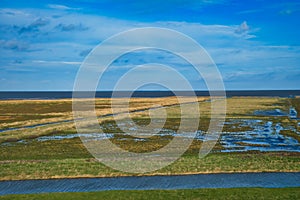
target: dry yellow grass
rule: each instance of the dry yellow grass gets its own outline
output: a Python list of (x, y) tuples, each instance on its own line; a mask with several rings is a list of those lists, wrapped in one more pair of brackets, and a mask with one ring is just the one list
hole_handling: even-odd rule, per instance
[(269, 110), (277, 108), (284, 110), (287, 110), (289, 105), (288, 106), (287, 99), (285, 98), (265, 97), (235, 97), (231, 98), (227, 98), (227, 114), (230, 115), (238, 115), (247, 114), (251, 113), (256, 110)]
[[(7, 141), (15, 141), (28, 138), (35, 138), (39, 136), (52, 134), (56, 132), (63, 131), (76, 132), (73, 121), (72, 104), (72, 99), (62, 99), (58, 100), (0, 100), (0, 111), (2, 111), (0, 118), (0, 129), (29, 126), (32, 126), (40, 124), (60, 122), (57, 124), (53, 124), (27, 129), (12, 130), (0, 133), (0, 142)], [(127, 111), (126, 102), (129, 101), (129, 113), (138, 110), (148, 109), (153, 107), (174, 105), (178, 104), (177, 97), (167, 97), (165, 98), (137, 98), (99, 99), (95, 99), (96, 116), (103, 116), (112, 113), (111, 104), (117, 107), (117, 112), (122, 112)], [(186, 97), (181, 99), (185, 103), (196, 100)], [(111, 117), (99, 118), (100, 123), (106, 120), (111, 120)], [(88, 99), (83, 99), (88, 103), (92, 103), (94, 102)], [(207, 98), (198, 98), (198, 101), (202, 101)], [(38, 119), (30, 119), (31, 116), (38, 117)], [(11, 122), (3, 122), (3, 121), (11, 119)], [(61, 121), (71, 120), (71, 122), (61, 122)], [(28, 106), (34, 107), (34, 111), (31, 107)], [(51, 114), (50, 118), (47, 116)]]
[[(10, 128), (15, 127), (30, 126), (40, 124), (64, 121), (65, 120), (73, 120), (72, 105), (72, 99), (63, 99), (59, 100), (4, 100), (0, 101), (0, 109), (2, 112), (0, 116), (0, 129), (9, 127)], [(147, 109), (155, 107), (174, 105), (170, 107), (167, 107), (168, 117), (173, 118), (180, 117), (180, 110), (177, 97), (166, 97), (164, 98), (138, 98), (98, 99), (95, 100), (96, 113), (99, 116), (107, 115), (112, 113), (111, 106), (112, 102), (117, 108), (117, 112), (122, 112), (127, 111), (126, 102), (129, 101), (129, 112), (132, 112), (130, 116), (137, 118), (149, 118), (149, 113)], [(287, 99), (283, 98), (278, 98), (244, 97), (227, 98), (227, 117), (240, 117), (252, 115), (254, 110), (268, 110), (278, 108), (284, 110), (288, 109)], [(34, 138), (38, 136), (51, 134), (55, 132), (67, 130), (72, 132), (76, 132), (75, 127), (73, 122), (64, 122), (62, 123), (54, 124), (28, 129), (23, 129), (4, 132), (0, 134), (0, 141), (5, 141), (9, 140), (13, 141), (25, 138)], [(200, 113), (201, 117), (210, 118), (211, 102), (207, 101), (208, 97), (198, 97), (197, 99), (200, 104)], [(182, 102), (187, 103), (192, 102), (196, 100), (188, 97), (183, 97)], [(26, 116), (30, 118), (31, 114), (38, 115), (39, 119), (26, 119)], [(100, 123), (106, 120), (111, 120), (111, 117), (99, 118)], [(3, 120), (14, 119), (15, 117), (15, 121), (9, 122), (2, 122)], [(145, 109), (147, 111), (141, 112), (133, 112), (133, 111)], [(18, 122), (18, 117), (23, 117), (24, 119)], [(33, 111), (30, 107), (25, 106), (35, 106)], [(5, 109), (14, 113), (6, 113)], [(51, 113), (51, 117), (46, 117)]]

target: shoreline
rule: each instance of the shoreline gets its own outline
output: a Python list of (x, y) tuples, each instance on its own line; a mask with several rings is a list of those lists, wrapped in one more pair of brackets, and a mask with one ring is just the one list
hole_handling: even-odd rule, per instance
[[(0, 161), (0, 165), (2, 165), (3, 169), (12, 167), (22, 171), (19, 172), (14, 172), (14, 174), (6, 174), (0, 177), (0, 181), (40, 180), (44, 180), (49, 179), (53, 180), (68, 179), (95, 178), (135, 177), (167, 176), (169, 176), (201, 175), (202, 174), (232, 174), (255, 173), (300, 173), (299, 162), (300, 153), (294, 152), (260, 152), (258, 155), (257, 152), (246, 152), (242, 153), (238, 152), (232, 152), (230, 153), (212, 153), (210, 157), (204, 158), (207, 160), (202, 160), (202, 159), (194, 161), (197, 156), (193, 155), (184, 156), (171, 165), (159, 171), (144, 173), (139, 173), (133, 174), (114, 170), (106, 166), (99, 162), (94, 158), (65, 159), (45, 160), (6, 160)], [(208, 168), (202, 165), (206, 163), (217, 162), (221, 158), (228, 160), (234, 159), (237, 160), (247, 157), (247, 160), (240, 163), (241, 167), (231, 166), (230, 168), (226, 167), (221, 169), (210, 163)], [(52, 173), (46, 174), (32, 174), (23, 167), (27, 166), (32, 168), (37, 167), (37, 169), (44, 170), (49, 166), (54, 167)], [(76, 166), (78, 167), (83, 164), (86, 165), (88, 169), (94, 169), (87, 173), (83, 171), (76, 172), (80, 174), (72, 175), (76, 170)], [(60, 174), (58, 175), (54, 173), (59, 165), (61, 169), (67, 169), (71, 171), (65, 174)], [(286, 161), (290, 160), (294, 162), (285, 168), (281, 168), (282, 161), (279, 161), (285, 157)], [(261, 163), (271, 159), (275, 163), (274, 166), (265, 166), (262, 168)], [(246, 167), (244, 165), (246, 161), (257, 167), (252, 168)], [(188, 165), (190, 166), (190, 170), (186, 171), (179, 166)], [(227, 162), (219, 164), (225, 165)], [(256, 161), (259, 157), (260, 161)], [(198, 166), (202, 167), (202, 169), (197, 167)]]
[(27, 179), (1, 179), (0, 177), (0, 184), (1, 182), (18, 181), (27, 181), (58, 180), (62, 180), (69, 179), (73, 180), (86, 179), (91, 179), (112, 178), (123, 178), (144, 177), (181, 177), (193, 175), (222, 175), (243, 174), (262, 174), (267, 173), (267, 174), (288, 173), (300, 173), (300, 171), (298, 170), (282, 170), (284, 171), (273, 170), (267, 171), (246, 170), (242, 171), (222, 171), (204, 172), (192, 173), (194, 172), (180, 173), (175, 173), (171, 174), (165, 173), (142, 174), (130, 175), (123, 174), (119, 175), (111, 175), (113, 176), (106, 175), (94, 176), (90, 175), (84, 176), (64, 176), (47, 178)]

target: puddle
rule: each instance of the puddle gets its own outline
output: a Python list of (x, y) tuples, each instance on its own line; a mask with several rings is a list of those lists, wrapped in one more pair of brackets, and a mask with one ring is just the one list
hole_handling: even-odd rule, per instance
[(40, 141), (44, 141), (57, 140), (72, 139), (78, 137), (82, 137), (83, 139), (94, 140), (101, 140), (111, 138), (115, 137), (114, 136), (114, 134), (96, 133), (93, 133), (89, 134), (74, 134), (62, 135), (44, 136), (40, 137), (35, 140)]
[(289, 111), (289, 117), (292, 119), (297, 119), (297, 112), (295, 108), (291, 107)]
[(266, 122), (265, 124), (258, 123), (250, 124), (254, 121), (249, 121), (241, 120), (241, 126), (245, 125), (249, 126), (254, 129), (250, 131), (238, 132), (232, 132), (222, 133), (220, 141), (221, 145), (226, 149), (220, 151), (223, 152), (230, 152), (253, 151), (287, 151), (300, 152), (300, 145), (298, 141), (294, 138), (282, 135), (279, 133), (283, 130), (288, 130), (283, 128), (280, 123), (275, 124), (271, 121)]
[(12, 142), (5, 142), (0, 144), (0, 146), (13, 146), (16, 142), (18, 144), (19, 143), (23, 144), (27, 144), (28, 142), (24, 140), (18, 140), (20, 141)]
[[(138, 134), (138, 137), (134, 138), (135, 141), (147, 141), (148, 138), (152, 136), (158, 136), (162, 137), (167, 136), (177, 137), (188, 138), (194, 138), (200, 140), (213, 140), (214, 138), (204, 134), (206, 133), (200, 130), (195, 133), (178, 133), (172, 130), (166, 129), (162, 129), (159, 133), (155, 134), (145, 132), (143, 133)], [(74, 134), (62, 135), (42, 136), (37, 138), (36, 140), (41, 142), (45, 141), (58, 140), (71, 139), (75, 138), (80, 137), (85, 140), (100, 140), (113, 138), (116, 133), (93, 133), (89, 134)], [(117, 140), (131, 140), (131, 138), (120, 138)], [(120, 133), (118, 134), (122, 134), (126, 135), (128, 134)], [(5, 143), (1, 144), (4, 145)]]
[(262, 110), (264, 111), (260, 110), (254, 111), (254, 113), (252, 114), (259, 116), (288, 116), (288, 114), (284, 112), (280, 109), (277, 109), (273, 110)]

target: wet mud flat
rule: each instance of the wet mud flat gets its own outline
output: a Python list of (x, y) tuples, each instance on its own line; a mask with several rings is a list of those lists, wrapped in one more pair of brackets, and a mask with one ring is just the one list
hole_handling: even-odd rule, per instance
[[(251, 151), (272, 152), (276, 151), (285, 152), (300, 152), (300, 141), (294, 136), (300, 136), (300, 133), (296, 127), (288, 124), (281, 124), (276, 117), (274, 117), (267, 120), (257, 119), (231, 119), (224, 123), (233, 130), (231, 130), (226, 132), (224, 131), (220, 133), (219, 142), (223, 148), (217, 151), (224, 152), (242, 152)], [(163, 139), (169, 139), (173, 137), (192, 138), (196, 140), (203, 141), (213, 139), (208, 136), (205, 131), (199, 130), (195, 133), (178, 133), (174, 130), (164, 128), (160, 130), (144, 131), (138, 137), (125, 137), (126, 133), (101, 133), (79, 134), (70, 134), (60, 135), (42, 136), (34, 139), (39, 142), (69, 139), (80, 137), (86, 140), (93, 140), (114, 139), (126, 141), (127, 140), (132, 140), (138, 142), (147, 141), (154, 135)], [(120, 123), (119, 125), (123, 130), (134, 131), (134, 128), (132, 124)], [(116, 128), (115, 124), (108, 124), (110, 123), (104, 125), (110, 128), (110, 131), (114, 132)], [(283, 133), (287, 131), (291, 132), (295, 135), (290, 136)], [(10, 143), (3, 143), (0, 145), (10, 145)], [(26, 143), (25, 139), (18, 142), (22, 142)], [(274, 114), (276, 111), (268, 113)], [(242, 130), (245, 129), (245, 131), (235, 131), (238, 130)], [(151, 133), (155, 131), (155, 134)]]

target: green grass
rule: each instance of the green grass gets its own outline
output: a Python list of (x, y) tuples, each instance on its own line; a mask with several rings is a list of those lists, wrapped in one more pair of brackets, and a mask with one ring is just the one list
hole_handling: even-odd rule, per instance
[(41, 101), (43, 100), (37, 101), (33, 100), (29, 101), (29, 100), (24, 101), (18, 100), (20, 101), (13, 100), (15, 101), (1, 101), (0, 107), (0, 111), (1, 113), (22, 114), (26, 113), (27, 114), (45, 114), (52, 113), (67, 112), (71, 112), (72, 110), (72, 101), (63, 101), (55, 100), (51, 101), (49, 100)]
[[(300, 153), (265, 153), (253, 152), (251, 153), (214, 153), (210, 154), (204, 158), (200, 159), (197, 154), (186, 154), (170, 165), (157, 171), (143, 175), (153, 175), (195, 174), (199, 173), (244, 172), (295, 172), (300, 171)], [(130, 174), (114, 170), (98, 162), (91, 157), (79, 158), (54, 159), (50, 157), (47, 160), (47, 157), (41, 155), (40, 159), (37, 158), (29, 160), (6, 160), (0, 161), (0, 180), (11, 180), (34, 179), (62, 178), (87, 177), (104, 177), (117, 176), (140, 175), (143, 174)]]
[(11, 160), (49, 160), (53, 159), (86, 158), (91, 158), (90, 153), (86, 149), (79, 138), (75, 138), (71, 139), (58, 140), (48, 141), (27, 140), (23, 141), (29, 143), (11, 143), (11, 145), (4, 145), (0, 147), (1, 151), (0, 161)]
[(90, 199), (88, 200), (109, 199), (123, 200), (137, 199), (170, 200), (176, 199), (203, 200), (217, 199), (224, 200), (234, 200), (249, 199), (258, 200), (262, 199), (267, 200), (276, 200), (280, 199), (285, 200), (296, 200), (300, 198), (300, 188), (232, 188), (230, 189), (196, 189), (174, 190), (143, 190), (139, 191), (135, 190), (131, 191), (113, 191), (91, 192), (65, 193), (55, 193), (37, 194), (15, 195), (0, 196), (1, 200), (9, 199), (12, 200), (20, 200), (18, 199), (27, 200), (45, 199), (52, 200), (71, 200), (75, 199), (79, 200), (83, 200)]

